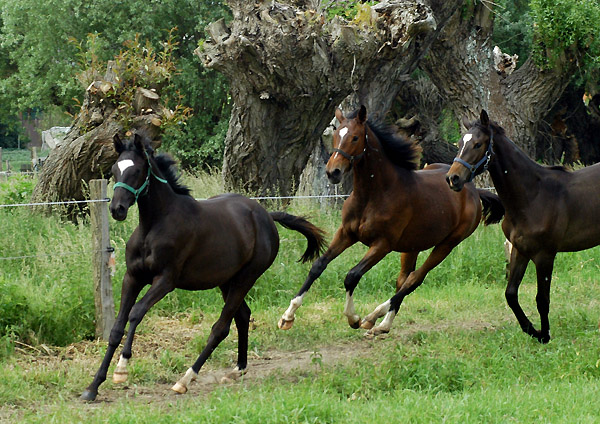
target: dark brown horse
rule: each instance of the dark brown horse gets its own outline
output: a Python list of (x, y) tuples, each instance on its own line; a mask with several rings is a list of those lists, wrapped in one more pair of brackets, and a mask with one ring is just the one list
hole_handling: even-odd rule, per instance
[[(312, 284), (331, 261), (356, 242), (361, 242), (370, 248), (362, 259), (345, 277), (346, 300), (344, 312), (351, 327), (369, 329), (371, 334), (388, 332), (403, 299), (420, 285), (429, 271), (440, 263), (456, 246), (476, 229), (482, 217), (482, 201), (486, 223), (498, 222), (502, 218), (503, 208), (496, 195), (469, 184), (460, 194), (449, 189), (444, 178), (449, 166), (437, 163), (417, 172), (421, 149), (411, 141), (398, 137), (391, 127), (367, 122), (367, 111), (364, 107), (347, 118), (337, 109), (336, 116), (341, 125), (334, 132), (334, 151), (326, 166), (328, 178), (334, 184), (339, 182), (343, 173), (353, 169), (353, 191), (343, 205), (342, 222), (326, 252), (314, 263), (304, 284), (279, 322), (279, 329), (292, 328), (295, 313)], [(361, 321), (354, 308), (353, 293), (361, 277), (391, 251), (401, 252), (401, 270), (396, 283), (396, 294)], [(421, 267), (415, 270), (418, 253), (432, 247), (432, 251)], [(377, 319), (387, 315), (381, 324), (373, 328)]]
[[(544, 343), (550, 341), (549, 310), (551, 278), (556, 252), (576, 251), (590, 248), (600, 244), (600, 227), (597, 222), (600, 211), (600, 163), (571, 173), (560, 166), (541, 166), (533, 161), (507, 137), (503, 128), (490, 121), (486, 111), (482, 111), (478, 122), (465, 125), (468, 129), (460, 144), (459, 154), (447, 175), (447, 181), (451, 188), (458, 191), (476, 175), (488, 169), (498, 194), (507, 211), (502, 226), (505, 236), (513, 245), (510, 262), (509, 279), (505, 294), (508, 303), (524, 332)], [(541, 330), (537, 331), (520, 306), (518, 300), (518, 290), (530, 259), (535, 264), (537, 275), (537, 291), (536, 302), (541, 321)]]
[[(99, 386), (105, 379), (110, 362), (123, 336), (127, 320), (129, 324), (127, 337), (113, 378), (115, 382), (124, 382), (127, 377), (126, 365), (132, 354), (131, 349), (136, 328), (148, 310), (167, 294), (177, 288), (188, 290), (204, 290), (218, 287), (222, 292), (225, 304), (220, 317), (213, 326), (206, 345), (197, 360), (172, 389), (185, 394), (188, 386), (215, 348), (228, 335), (233, 318), (238, 330), (238, 358), (235, 372), (243, 373), (247, 365), (248, 330), (251, 311), (244, 298), (256, 281), (274, 261), (279, 247), (279, 237), (274, 221), (299, 232), (307, 238), (308, 246), (302, 258), (305, 261), (318, 256), (324, 245), (321, 231), (303, 218), (280, 212), (269, 213), (256, 202), (240, 195), (228, 194), (198, 202), (189, 195), (189, 190), (180, 184), (172, 166), (174, 161), (166, 155), (154, 156), (148, 139), (137, 136), (125, 145), (116, 136), (114, 145), (119, 157), (112, 169), (116, 182), (114, 196), (109, 207), (113, 218), (120, 221), (126, 218), (128, 209), (137, 201), (139, 212), (139, 225), (126, 244), (126, 272), (123, 280), (120, 309), (109, 339), (108, 348), (101, 365), (92, 382), (81, 396), (85, 400), (95, 400)], [(146, 285), (151, 286), (140, 300), (135, 300)]]

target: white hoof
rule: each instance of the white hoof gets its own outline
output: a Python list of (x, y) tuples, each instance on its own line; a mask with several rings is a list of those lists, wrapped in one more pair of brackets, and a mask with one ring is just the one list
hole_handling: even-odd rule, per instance
[(184, 394), (188, 391), (187, 387), (177, 382), (172, 388), (172, 390), (179, 394)]
[(128, 378), (128, 372), (126, 371), (124, 372), (114, 372), (112, 377), (113, 383), (117, 384), (121, 384), (126, 382)]

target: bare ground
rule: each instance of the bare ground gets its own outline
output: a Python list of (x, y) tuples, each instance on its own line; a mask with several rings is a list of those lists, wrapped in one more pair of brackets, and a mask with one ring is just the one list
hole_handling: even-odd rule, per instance
[[(261, 380), (274, 375), (294, 381), (299, 374), (319, 366), (329, 366), (346, 363), (359, 357), (368, 357), (381, 340), (389, 339), (402, 341), (419, 332), (438, 331), (455, 329), (472, 330), (492, 330), (498, 323), (492, 324), (479, 319), (460, 322), (445, 322), (434, 325), (414, 323), (400, 327), (393, 328), (390, 334), (382, 335), (374, 339), (366, 337), (358, 341), (334, 343), (293, 351), (271, 349), (261, 353), (249, 352), (248, 372), (242, 377), (244, 385), (258, 384)], [(170, 389), (176, 381), (160, 381), (160, 383), (112, 385), (106, 383), (101, 387), (97, 400), (88, 407), (97, 408), (123, 399), (144, 404), (171, 403), (187, 396), (201, 396), (209, 394), (216, 388), (224, 385), (234, 387), (240, 385), (240, 381), (223, 378), (232, 370), (207, 363), (200, 372), (198, 379), (190, 385), (188, 395), (178, 395)], [(101, 348), (105, 346), (105, 341), (83, 341), (63, 348), (19, 345), (15, 356), (19, 365), (26, 369), (37, 367), (64, 370), (65, 374), (73, 367), (90, 370), (90, 374), (95, 372), (101, 360)], [(177, 352), (197, 334), (197, 330), (187, 319), (154, 317), (145, 324), (150, 328), (143, 333), (136, 336), (134, 359), (144, 357), (157, 359), (159, 354), (166, 349)], [(0, 406), (0, 422), (14, 422), (24, 411), (13, 406)], [(73, 396), (72, 403), (75, 408), (82, 403), (77, 396)], [(35, 408), (46, 408), (43, 404), (29, 406)]]

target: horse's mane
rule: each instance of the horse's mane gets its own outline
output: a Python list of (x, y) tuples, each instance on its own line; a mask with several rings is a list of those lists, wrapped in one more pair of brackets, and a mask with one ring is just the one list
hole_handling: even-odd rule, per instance
[[(415, 141), (408, 139), (398, 134), (397, 127), (380, 121), (375, 121), (367, 120), (367, 126), (376, 136), (383, 148), (386, 157), (394, 164), (402, 168), (410, 170), (415, 170), (419, 168), (422, 149)], [(358, 113), (358, 109), (347, 116), (348, 119), (353, 119)]]
[[(163, 153), (154, 156), (154, 150), (152, 146), (151, 139), (144, 131), (137, 130), (137, 133), (141, 138), (145, 150), (148, 154), (153, 159), (161, 173), (167, 181), (170, 186), (177, 194), (186, 195), (191, 195), (191, 190), (180, 182), (180, 176), (177, 171), (176, 162), (169, 154)], [(126, 150), (136, 151), (138, 150), (133, 141), (126, 143)]]
[[(514, 144), (514, 142), (507, 137), (504, 128), (494, 121), (489, 121), (489, 127), (491, 127), (495, 137), (496, 136), (499, 135), (504, 137), (510, 142)], [(544, 168), (557, 171), (570, 172), (567, 168), (562, 165), (542, 165)], [(480, 119), (471, 124), (471, 126), (476, 126), (489, 135), (489, 129), (481, 124)]]
[(154, 157), (154, 159), (160, 171), (171, 187), (177, 194), (186, 195), (191, 195), (191, 190), (186, 186), (180, 182), (180, 174), (177, 173), (176, 162), (171, 156), (165, 153), (162, 153)]

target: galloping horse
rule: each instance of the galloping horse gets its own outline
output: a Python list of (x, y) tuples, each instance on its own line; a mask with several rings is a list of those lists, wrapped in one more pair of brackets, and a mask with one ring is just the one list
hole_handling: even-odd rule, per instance
[[(345, 118), (340, 110), (335, 111), (340, 124), (333, 136), (334, 151), (327, 164), (326, 170), (329, 180), (335, 184), (340, 181), (343, 173), (353, 169), (353, 191), (342, 208), (342, 222), (326, 252), (314, 263), (302, 287), (279, 322), (279, 328), (288, 330), (293, 324), (295, 311), (300, 307), (307, 292), (331, 261), (352, 245), (359, 241), (369, 247), (365, 256), (347, 275), (344, 282), (346, 297), (344, 312), (351, 327), (368, 329), (371, 334), (388, 332), (403, 299), (420, 285), (429, 271), (440, 263), (456, 246), (476, 229), (482, 217), (482, 204), (486, 224), (499, 222), (503, 215), (503, 208), (497, 196), (484, 190), (477, 190), (473, 184), (468, 184), (463, 192), (455, 193), (447, 187), (444, 177), (449, 167), (442, 164), (436, 164), (417, 172), (420, 149), (417, 145), (396, 135), (393, 127), (367, 122), (367, 109), (363, 106), (358, 111)], [(391, 251), (401, 252), (401, 270), (396, 282), (396, 294), (361, 321), (354, 308), (353, 293), (361, 277)], [(415, 271), (418, 253), (433, 247), (432, 251), (421, 267)], [(382, 323), (375, 327), (376, 319), (386, 315)]]
[[(561, 166), (541, 166), (533, 161), (507, 137), (503, 128), (489, 120), (486, 110), (481, 110), (479, 121), (465, 125), (468, 130), (460, 144), (460, 152), (447, 175), (447, 183), (457, 192), (476, 175), (488, 169), (498, 194), (506, 209), (505, 216), (502, 226), (505, 236), (513, 245), (510, 261), (509, 279), (505, 294), (508, 303), (524, 332), (544, 343), (550, 341), (549, 310), (551, 278), (555, 256), (559, 252), (584, 250), (600, 244), (600, 227), (597, 222), (600, 211), (600, 163), (571, 173)], [(518, 299), (518, 290), (530, 259), (535, 264), (537, 275), (537, 291), (536, 302), (541, 321), (541, 330), (537, 331), (520, 306)]]
[[(274, 261), (279, 247), (279, 236), (274, 220), (290, 229), (298, 231), (307, 238), (308, 245), (301, 260), (306, 261), (318, 256), (324, 247), (323, 232), (303, 218), (280, 212), (268, 212), (256, 202), (240, 195), (226, 194), (198, 202), (189, 195), (189, 190), (180, 184), (173, 168), (174, 161), (166, 155), (154, 156), (149, 139), (136, 134), (133, 141), (123, 144), (117, 135), (114, 140), (114, 147), (119, 156), (112, 170), (116, 183), (110, 211), (114, 219), (121, 221), (125, 219), (129, 208), (137, 202), (139, 210), (139, 223), (126, 245), (126, 271), (123, 281), (120, 308), (109, 338), (108, 347), (101, 365), (92, 382), (80, 397), (85, 400), (95, 400), (99, 386), (105, 379), (110, 362), (123, 336), (127, 320), (130, 328), (113, 378), (114, 382), (124, 382), (127, 377), (126, 363), (132, 356), (131, 349), (136, 328), (150, 307), (176, 288), (188, 290), (203, 290), (219, 287), (225, 301), (221, 315), (212, 328), (206, 345), (195, 363), (173, 387), (174, 392), (184, 393), (214, 349), (228, 334), (233, 318), (238, 330), (238, 358), (235, 373), (242, 374), (247, 365), (248, 331), (251, 311), (244, 298), (256, 281)], [(150, 285), (149, 289), (136, 304), (136, 299), (145, 285)]]

